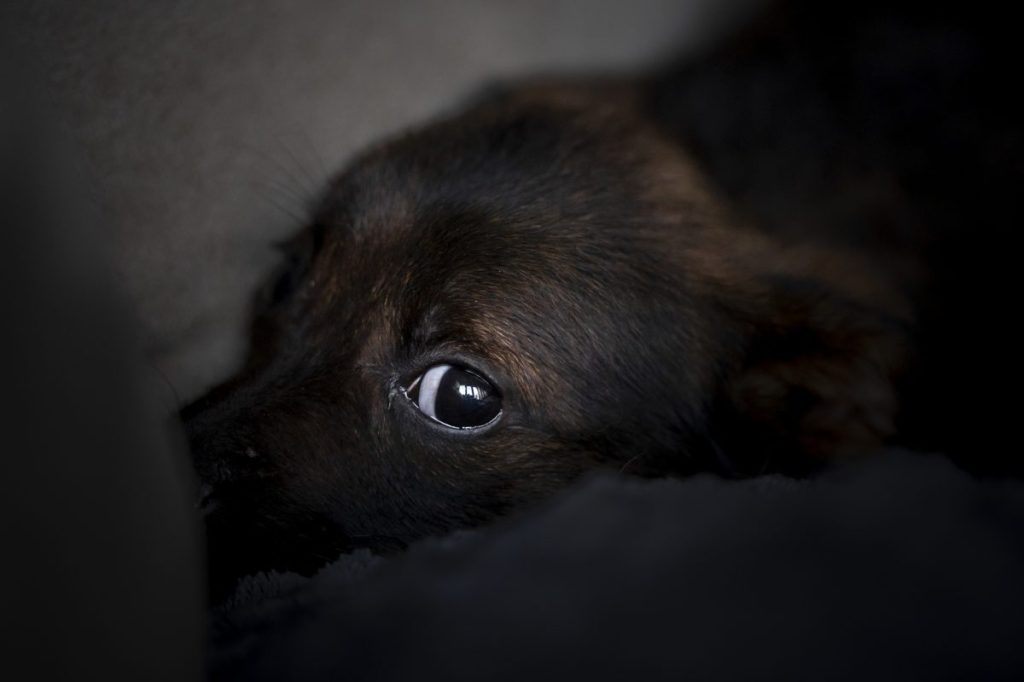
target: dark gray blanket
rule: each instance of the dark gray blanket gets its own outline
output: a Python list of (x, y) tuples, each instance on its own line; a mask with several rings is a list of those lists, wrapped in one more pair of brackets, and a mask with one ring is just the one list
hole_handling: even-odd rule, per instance
[(386, 561), (359, 555), (343, 558), (309, 581), (293, 576), (263, 576), (244, 585), (235, 607), (220, 615), (214, 627), (213, 671), (216, 679), (384, 680), (657, 679), (1018, 679), (1024, 676), (1024, 585), (1024, 489), (1019, 482), (976, 480), (937, 457), (888, 452), (806, 483), (776, 477), (735, 483), (709, 477), (651, 482), (607, 477), (590, 478), (541, 509), (487, 531), (422, 544), (403, 557)]

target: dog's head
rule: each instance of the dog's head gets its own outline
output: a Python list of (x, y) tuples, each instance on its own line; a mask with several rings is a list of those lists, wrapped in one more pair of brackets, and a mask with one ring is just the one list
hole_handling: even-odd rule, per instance
[(267, 567), (308, 571), (349, 548), (394, 549), (426, 535), (474, 525), (560, 488), (583, 471), (602, 466), (644, 474), (800, 470), (821, 457), (871, 446), (888, 433), (894, 407), (890, 380), (901, 346), (889, 323), (901, 311), (886, 303), (879, 280), (842, 253), (781, 245), (734, 222), (687, 156), (651, 123), (628, 87), (538, 85), (494, 95), (462, 114), (373, 149), (333, 182), (308, 228), (289, 245), (288, 266), (269, 287), (254, 323), (253, 353), (244, 372), (186, 410), (190, 439), (205, 490), (215, 582)]

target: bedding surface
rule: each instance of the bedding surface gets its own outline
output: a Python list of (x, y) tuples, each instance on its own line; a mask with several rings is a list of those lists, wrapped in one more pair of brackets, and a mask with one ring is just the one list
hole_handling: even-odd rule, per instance
[(771, 477), (739, 482), (701, 476), (687, 480), (644, 481), (603, 476), (587, 479), (541, 509), (482, 532), (425, 542), (398, 559), (379, 559), (362, 553), (344, 557), (310, 580), (291, 575), (260, 576), (247, 582), (214, 624), (213, 679), (389, 680), (654, 679), (1019, 679), (1024, 673), (1021, 616), (1024, 600), (1024, 487), (1018, 482), (972, 478), (939, 457), (894, 451), (837, 469), (812, 482)]

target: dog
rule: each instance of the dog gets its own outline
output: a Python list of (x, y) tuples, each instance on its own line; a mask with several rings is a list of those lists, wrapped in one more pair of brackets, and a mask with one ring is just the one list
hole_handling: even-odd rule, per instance
[[(989, 149), (1020, 148), (1013, 108), (995, 113), (1002, 91), (973, 78), (996, 63), (971, 23), (950, 23), (942, 12), (866, 1), (835, 16), (811, 2), (784, 3), (723, 42), (675, 67), (637, 77), (547, 78), (496, 87), (451, 116), (378, 145), (359, 157), (326, 188), (307, 227), (285, 246), (285, 264), (261, 294), (253, 319), (251, 353), (244, 370), (182, 412), (203, 489), (213, 595), (223, 595), (240, 575), (272, 569), (310, 573), (342, 553), (359, 548), (391, 553), (425, 537), (482, 524), (555, 493), (586, 472), (601, 468), (643, 476), (809, 474), (830, 463), (869, 454), (890, 443), (950, 443), (948, 431), (929, 441), (920, 427), (944, 420), (927, 397), (954, 341), (935, 302), (961, 278), (935, 274), (936, 263), (965, 244), (955, 229), (969, 212), (976, 224), (1001, 222), (1007, 202), (967, 207), (962, 191), (981, 188), (961, 170), (970, 162), (990, 175), (1004, 160)], [(983, 141), (973, 124), (988, 120)]]

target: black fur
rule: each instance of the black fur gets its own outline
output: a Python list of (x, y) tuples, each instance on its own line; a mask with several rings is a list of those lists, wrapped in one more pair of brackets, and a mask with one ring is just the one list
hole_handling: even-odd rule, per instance
[[(770, 471), (799, 475), (902, 438), (924, 442), (920, 425), (943, 413), (900, 398), (904, 384), (925, 395), (918, 335), (937, 327), (930, 291), (948, 281), (932, 269), (958, 240), (966, 213), (989, 223), (1007, 215), (1005, 201), (979, 209), (951, 196), (958, 188), (982, 193), (977, 176), (1019, 170), (1016, 110), (1004, 111), (992, 53), (972, 19), (951, 22), (940, 7), (911, 13), (864, 4), (836, 18), (804, 2), (785, 4), (735, 38), (680, 67), (640, 79), (544, 80), (500, 88), (461, 113), (371, 149), (330, 185), (305, 232), (289, 245), (288, 267), (272, 284), (254, 324), (253, 354), (245, 371), (184, 412), (204, 488), (215, 596), (246, 572), (274, 568), (310, 572), (341, 552), (359, 547), (391, 551), (425, 536), (478, 524), (559, 489), (585, 471), (601, 466), (646, 475), (681, 475), (703, 470), (738, 476)], [(420, 416), (401, 388), (438, 360), (468, 365), (487, 377), (503, 393), (504, 411), (499, 423), (475, 434), (448, 430)]]

